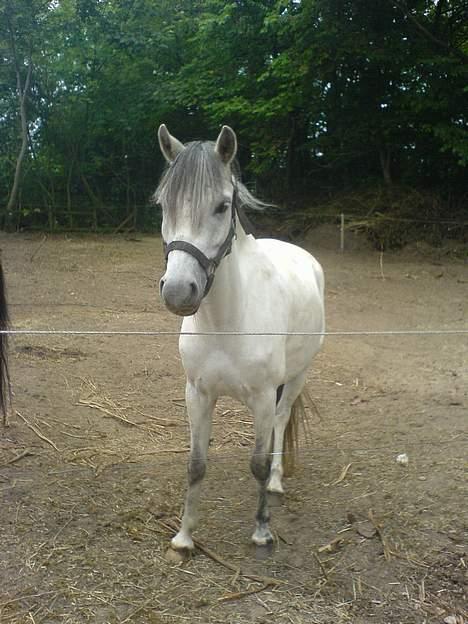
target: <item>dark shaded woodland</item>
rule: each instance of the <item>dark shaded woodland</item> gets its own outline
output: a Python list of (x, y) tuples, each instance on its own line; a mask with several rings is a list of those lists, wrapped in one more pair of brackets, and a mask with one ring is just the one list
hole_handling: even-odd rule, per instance
[(36, 227), (50, 230), (156, 228), (159, 216), (149, 200), (163, 166), (156, 143), (156, 129), (162, 120), (179, 139), (214, 138), (223, 122), (232, 126), (239, 136), (239, 158), (246, 183), (264, 199), (271, 200), (290, 213), (334, 214), (343, 210), (364, 216), (394, 214), (408, 218), (458, 221), (466, 217), (468, 196), (468, 9), (465, 0), (200, 0), (3, 0), (0, 10), (0, 169), (1, 225), (8, 230)]

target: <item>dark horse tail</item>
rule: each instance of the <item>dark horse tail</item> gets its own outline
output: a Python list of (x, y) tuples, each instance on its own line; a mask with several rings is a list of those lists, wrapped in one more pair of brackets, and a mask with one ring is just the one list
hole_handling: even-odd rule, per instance
[[(11, 392), (10, 379), (8, 365), (8, 333), (0, 333), (0, 411), (3, 412), (3, 422), (6, 422), (7, 409), (11, 399)], [(5, 331), (9, 329), (9, 319), (6, 295), (6, 289), (3, 269), (0, 257), (0, 330)]]

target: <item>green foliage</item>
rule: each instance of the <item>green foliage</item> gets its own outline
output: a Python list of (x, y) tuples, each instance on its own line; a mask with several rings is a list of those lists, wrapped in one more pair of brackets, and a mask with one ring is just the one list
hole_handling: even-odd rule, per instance
[(15, 48), (22, 76), (33, 63), (33, 83), (27, 105), (30, 142), (14, 223), (19, 226), (115, 228), (120, 222), (139, 226), (156, 221), (149, 199), (163, 165), (156, 146), (156, 128), (162, 120), (184, 141), (215, 135), (221, 123), (232, 124), (239, 136), (241, 166), (248, 177), (268, 199), (306, 204), (311, 195), (337, 193), (381, 180), (389, 187), (400, 184), (431, 190), (452, 200), (441, 204), (449, 217), (454, 200), (466, 194), (466, 166), (468, 162), (468, 22), (464, 19), (463, 0), (402, 0), (379, 3), (369, 0), (74, 0), (5, 0), (0, 14), (0, 197), (7, 201), (20, 139), (14, 56)]

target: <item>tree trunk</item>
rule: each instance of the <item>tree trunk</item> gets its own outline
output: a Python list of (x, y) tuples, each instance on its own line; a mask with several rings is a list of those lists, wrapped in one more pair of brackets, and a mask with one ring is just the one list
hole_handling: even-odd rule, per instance
[(97, 231), (98, 225), (98, 208), (100, 205), (99, 199), (92, 190), (88, 181), (84, 174), (81, 174), (81, 179), (91, 201), (92, 208), (93, 228), (94, 231)]
[(27, 152), (28, 140), (28, 127), (26, 105), (27, 96), (29, 91), (32, 71), (32, 63), (30, 58), (24, 85), (22, 85), (21, 74), (14, 41), (14, 34), (10, 28), (11, 45), (14, 58), (17, 84), (17, 89), (21, 126), (21, 145), (16, 164), (14, 178), (12, 187), (6, 208), (7, 219), (12, 212), (17, 199), (20, 186), (22, 167)]
[(380, 147), (379, 152), (380, 160), (383, 177), (386, 185), (391, 186), (393, 183), (391, 172), (391, 156), (389, 148)]
[(7, 212), (8, 214), (12, 212), (17, 198), (20, 185), (21, 174), (23, 162), (26, 154), (28, 142), (28, 132), (26, 108), (26, 99), (29, 88), (30, 80), (32, 70), (32, 66), (30, 63), (28, 70), (24, 88), (22, 88), (20, 74), (18, 69), (16, 70), (20, 117), (21, 119), (21, 146), (17, 159), (13, 184), (7, 206)]
[(75, 159), (73, 158), (70, 164), (67, 177), (66, 191), (67, 203), (68, 225), (70, 229), (73, 229), (72, 199), (71, 186)]

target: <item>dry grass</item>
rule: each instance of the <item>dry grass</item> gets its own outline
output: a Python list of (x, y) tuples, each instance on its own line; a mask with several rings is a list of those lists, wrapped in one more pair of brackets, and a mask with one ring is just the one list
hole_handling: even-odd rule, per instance
[[(182, 435), (175, 446), (168, 446), (165, 437), (172, 428), (162, 424), (168, 419), (148, 417), (132, 397), (114, 398), (91, 378), (81, 379), (77, 404), (97, 419), (151, 438), (155, 448), (148, 450), (138, 443), (133, 453), (151, 464), (136, 464), (128, 448), (80, 424), (55, 420), (17, 414), (19, 419), (49, 451), (78, 466), (71, 474), (55, 469), (47, 484), (26, 470), (23, 475), (29, 479), (27, 507), (35, 519), (33, 533), (24, 513), (24, 504), (18, 499), (6, 552), (7, 570), (23, 570), (18, 579), (0, 594), (0, 621), (4, 624), (96, 623), (137, 624), (188, 622), (245, 624), (273, 619), (280, 624), (341, 624), (365, 621), (373, 612), (389, 622), (398, 616), (417, 622), (439, 622), (446, 618), (466, 618), (462, 594), (456, 594), (454, 580), (466, 573), (464, 553), (426, 557), (423, 544), (413, 543), (411, 535), (420, 536), (419, 522), (404, 509), (385, 503), (386, 489), (376, 496), (368, 481), (361, 482), (364, 465), (376, 463), (371, 473), (388, 483), (382, 454), (362, 460), (362, 452), (351, 461), (320, 459), (323, 508), (306, 485), (299, 468), (297, 487), (289, 490), (283, 511), (274, 510), (277, 540), (270, 558), (262, 562), (244, 548), (254, 506), (254, 486), (249, 482), (249, 500), (245, 500), (244, 487), (234, 480), (229, 483), (230, 508), (224, 521), (214, 493), (208, 487), (208, 508), (204, 522), (210, 531), (196, 541), (196, 551), (190, 559), (175, 563), (166, 557), (169, 539), (176, 532), (185, 480), (185, 461), (169, 455), (187, 452)], [(253, 431), (243, 409), (220, 405), (221, 420), (213, 443), (211, 468), (237, 470), (251, 450)], [(315, 544), (302, 543), (289, 523), (299, 512), (301, 531), (307, 530), (307, 517), (313, 517), (316, 527), (347, 514), (347, 522)], [(234, 518), (243, 518), (242, 534), (225, 533)], [(316, 450), (308, 450), (303, 431), (302, 465), (316, 456)], [(32, 454), (27, 449), (2, 465), (10, 468)], [(298, 564), (294, 558), (304, 547), (309, 551)], [(72, 447), (86, 437), (94, 446)], [(60, 446), (48, 437), (60, 430)], [(358, 514), (349, 512), (350, 505), (361, 510)], [(447, 461), (439, 469), (450, 471)], [(22, 535), (20, 548), (14, 543)], [(411, 476), (417, 482), (419, 471)], [(286, 513), (286, 524), (279, 522)]]
[(155, 436), (163, 439), (167, 439), (167, 428), (170, 424), (167, 419), (161, 418), (143, 413), (134, 400), (115, 400), (98, 388), (96, 382), (89, 378), (83, 380), (82, 385), (82, 397), (78, 400), (78, 404), (84, 406), (97, 410), (102, 414), (104, 418), (113, 418), (125, 425), (138, 428), (150, 434), (153, 440)]
[[(64, 449), (64, 439), (74, 444), (92, 433), (77, 423), (61, 423), (62, 440), (59, 447), (42, 432), (55, 431), (54, 420), (18, 415), (40, 442), (79, 467), (71, 475), (55, 470), (48, 486), (29, 487), (28, 507), (35, 518), (35, 530), (31, 536), (22, 514), (23, 503), (18, 502), (11, 538), (23, 534), (20, 569), (25, 571), (0, 599), (0, 620), (2, 624), (108, 622), (112, 624), (139, 624), (188, 622), (245, 624), (273, 619), (280, 624), (339, 624), (364, 622), (371, 612), (392, 623), (394, 617), (414, 618), (414, 622), (438, 622), (446, 618), (466, 618), (462, 596), (453, 592), (453, 580), (467, 571), (463, 555), (429, 559), (417, 543), (411, 551), (409, 535), (420, 535), (417, 520), (385, 503), (385, 491), (377, 498), (367, 482), (360, 488), (363, 461), (358, 456), (351, 461), (321, 461), (322, 496), (334, 504), (321, 510), (298, 473), (299, 485), (286, 496), (285, 513), (290, 519), (300, 509), (302, 531), (310, 514), (319, 527), (327, 518), (339, 518), (350, 505), (341, 497), (351, 488), (351, 501), (361, 501), (359, 514), (348, 513), (347, 522), (325, 539), (309, 547), (308, 555), (294, 564), (294, 553), (304, 547), (287, 523), (278, 529), (276, 545), (269, 559), (257, 562), (253, 552), (238, 548), (248, 535), (228, 535), (215, 498), (204, 515), (210, 533), (196, 540), (194, 557), (176, 563), (165, 556), (171, 536), (176, 532), (185, 480), (184, 460), (172, 460), (170, 454), (188, 451), (186, 446), (167, 447), (157, 419), (148, 418), (132, 398), (113, 398), (88, 377), (80, 382), (78, 406), (90, 410), (92, 417), (152, 437), (157, 447), (150, 451), (138, 446), (135, 450), (140, 459), (154, 457), (154, 464), (136, 464), (126, 448), (112, 445), (112, 440), (95, 432), (95, 446)], [(243, 410), (221, 405), (222, 422), (213, 445), (212, 468), (238, 467), (243, 458), (236, 458), (236, 449), (248, 458), (253, 434)], [(249, 504), (253, 513), (254, 487), (249, 483), (250, 503), (232, 481), (228, 489), (233, 499), (227, 522), (242, 516), (250, 527)], [(317, 451), (309, 451), (303, 436), (302, 464), (307, 464)], [(370, 455), (366, 461), (375, 461), (375, 473), (386, 479), (381, 457), (372, 460)], [(10, 466), (29, 456), (29, 451), (22, 452), (3, 465)], [(9, 558), (12, 571), (17, 567), (18, 548), (14, 547)], [(51, 509), (40, 508), (44, 500), (54, 501)], [(362, 557), (365, 550), (372, 554), (373, 564)], [(169, 468), (171, 477), (163, 476), (165, 486), (157, 481)], [(384, 588), (381, 578), (393, 579)], [(370, 577), (364, 570), (367, 564), (373, 571)], [(371, 578), (374, 574), (380, 579), (376, 585)], [(275, 517), (285, 514), (275, 509)], [(372, 499), (373, 508), (365, 508)], [(228, 450), (229, 462), (223, 460)]]
[[(287, 493), (281, 505), (272, 509), (272, 529), (276, 538), (272, 552), (261, 560), (249, 542), (254, 523), (256, 488), (248, 467), (253, 441), (252, 419), (235, 401), (219, 401), (202, 498), (200, 527), (195, 536), (199, 546), (189, 560), (178, 563), (167, 561), (166, 553), (181, 510), (185, 488), (188, 435), (183, 394), (183, 373), (178, 362), (176, 340), (47, 339), (14, 342), (21, 347), (12, 359), (16, 406), (25, 419), (13, 416), (10, 428), (0, 431), (0, 472), (2, 547), (0, 562), (0, 624), (169, 624), (182, 622), (208, 624), (354, 624), (410, 622), (416, 624), (458, 624), (466, 618), (466, 501), (463, 473), (466, 467), (466, 419), (462, 378), (463, 355), (460, 343), (404, 341), (330, 340), (317, 360), (311, 385), (322, 415), (314, 420), (309, 441), (301, 434), (301, 460), (294, 477), (285, 481)], [(134, 327), (172, 329), (177, 323), (164, 312), (140, 275), (163, 267), (154, 263), (157, 240), (134, 244), (112, 240), (52, 241), (40, 250), (41, 267), (29, 261), (37, 245), (15, 236), (8, 250), (15, 266), (13, 295), (27, 305), (14, 308), (16, 326)], [(422, 327), (449, 322), (464, 294), (464, 274), (453, 265), (434, 283), (430, 265), (401, 266), (388, 254), (385, 258), (385, 280), (375, 280), (376, 254), (361, 263), (350, 257), (328, 258), (328, 313), (335, 327), (367, 327), (372, 323), (391, 326), (416, 318)], [(408, 466), (395, 463), (397, 453), (408, 452)], [(410, 282), (403, 276), (410, 271), (420, 277)], [(437, 282), (437, 298), (429, 298)]]
[[(398, 527), (405, 526), (413, 532), (412, 519), (405, 511), (391, 513), (389, 506), (350, 517), (347, 524), (303, 555), (300, 563), (293, 560), (301, 543), (288, 536), (288, 524), (279, 529), (278, 540), (269, 559), (257, 562), (253, 551), (238, 547), (243, 538), (227, 533), (215, 501), (209, 504), (204, 517), (209, 530), (196, 540), (196, 551), (190, 559), (176, 563), (166, 560), (166, 550), (178, 524), (178, 512), (184, 481), (182, 461), (163, 486), (156, 478), (164, 466), (160, 459), (151, 465), (122, 464), (97, 474), (85, 468), (62, 474), (55, 472), (45, 489), (29, 489), (28, 507), (34, 515), (35, 528), (31, 534), (21, 502), (5, 543), (11, 545), (13, 535), (23, 535), (21, 547), (4, 553), (9, 566), (23, 571), (12, 586), (9, 582), (0, 597), (0, 620), (3, 624), (73, 622), (98, 622), (146, 624), (153, 622), (168, 624), (183, 621), (210, 623), (225, 621), (240, 624), (268, 621), (269, 617), (282, 624), (365, 622), (371, 612), (392, 623), (394, 616), (417, 622), (439, 622), (448, 617), (466, 618), (462, 594), (454, 593), (453, 581), (467, 572), (463, 554), (440, 554), (439, 558), (421, 557), (420, 547), (414, 542), (415, 554), (401, 546), (403, 535)], [(336, 517), (348, 506), (339, 495), (356, 480), (348, 462), (339, 474), (325, 465), (322, 475), (330, 478), (322, 496), (333, 497)], [(310, 495), (302, 485), (288, 494), (285, 511), (290, 518), (293, 501), (302, 508), (302, 527), (309, 513)], [(379, 563), (378, 577), (388, 579), (384, 584), (366, 573), (365, 552)], [(326, 518), (318, 513), (314, 516), (319, 525)], [(276, 509), (276, 527), (283, 514)], [(237, 496), (234, 481), (230, 488), (232, 496)], [(48, 508), (41, 507), (45, 499), (50, 501)], [(231, 517), (240, 513), (235, 497), (236, 512)]]

